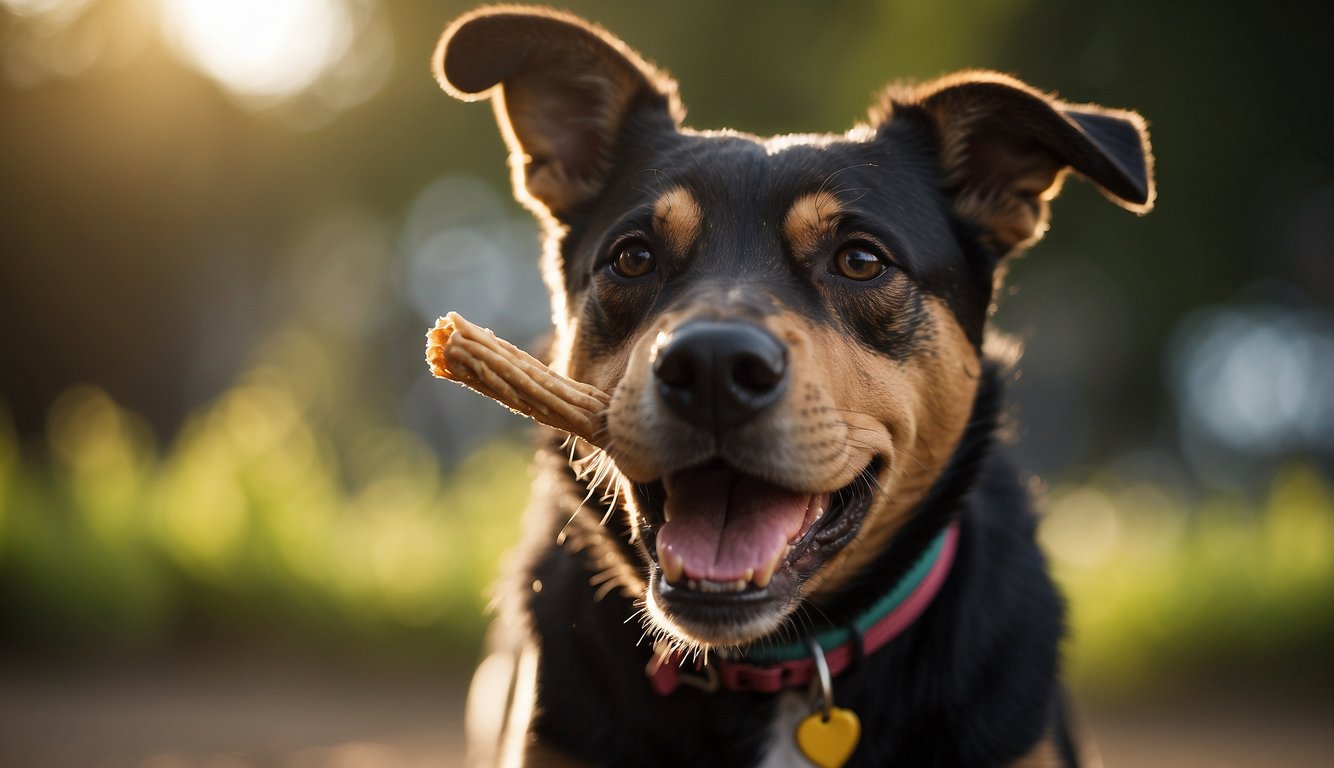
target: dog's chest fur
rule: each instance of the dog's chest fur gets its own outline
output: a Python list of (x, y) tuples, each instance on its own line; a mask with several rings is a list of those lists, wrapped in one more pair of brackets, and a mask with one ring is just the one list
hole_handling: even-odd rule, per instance
[(779, 695), (774, 709), (769, 746), (757, 768), (789, 768), (793, 766), (802, 766), (806, 760), (797, 747), (794, 737), (797, 728), (803, 719), (809, 716), (811, 711), (810, 696), (789, 691)]

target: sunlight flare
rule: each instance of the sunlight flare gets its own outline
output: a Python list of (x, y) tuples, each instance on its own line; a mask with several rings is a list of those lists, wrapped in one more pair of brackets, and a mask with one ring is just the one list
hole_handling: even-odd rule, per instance
[(278, 100), (308, 89), (349, 50), (355, 33), (349, 7), (341, 0), (163, 0), (163, 23), (166, 34), (192, 64), (236, 94), (247, 97)]

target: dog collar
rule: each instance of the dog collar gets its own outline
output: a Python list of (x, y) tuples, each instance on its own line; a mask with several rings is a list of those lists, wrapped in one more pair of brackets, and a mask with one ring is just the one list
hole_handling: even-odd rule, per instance
[(830, 675), (837, 676), (856, 664), (859, 659), (882, 648), (902, 633), (923, 613), (942, 586), (952, 564), (957, 547), (958, 523), (952, 521), (934, 540), (895, 587), (848, 627), (832, 628), (800, 642), (759, 651), (745, 660), (720, 659), (698, 665), (695, 673), (684, 670), (686, 656), (679, 650), (653, 656), (645, 670), (651, 687), (659, 695), (669, 695), (682, 684), (712, 692), (721, 689), (732, 691), (775, 693), (788, 688), (807, 688), (816, 677), (817, 667), (810, 645), (811, 640), (823, 653)]

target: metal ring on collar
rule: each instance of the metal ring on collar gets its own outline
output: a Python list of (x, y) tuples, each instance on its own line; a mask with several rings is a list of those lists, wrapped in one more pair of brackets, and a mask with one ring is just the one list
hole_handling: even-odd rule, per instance
[[(822, 720), (827, 722), (834, 706), (832, 686), (830, 671), (823, 651), (817, 640), (813, 636), (805, 638), (818, 674), (812, 681), (812, 691), (822, 715)], [(818, 689), (814, 688), (818, 684)]]

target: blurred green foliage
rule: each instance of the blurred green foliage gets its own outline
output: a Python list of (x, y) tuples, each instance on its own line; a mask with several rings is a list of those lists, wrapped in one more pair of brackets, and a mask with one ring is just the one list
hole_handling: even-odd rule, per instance
[[(298, 385), (278, 369), (259, 367), (194, 416), (171, 446), (158, 452), (141, 420), (92, 387), (69, 391), (53, 411), (48, 434), (51, 463), (24, 460), (8, 423), (0, 421), (0, 614), (10, 645), (153, 649), (212, 634), (398, 656), (470, 658), (484, 626), (486, 594), (502, 552), (514, 541), (526, 488), (528, 450), (516, 441), (497, 441), (442, 476), (430, 451), (406, 431), (371, 429), (344, 452), (292, 394)], [(1279, 474), (1261, 504), (1221, 495), (1192, 505), (1160, 487), (1100, 481), (1055, 488), (1049, 495), (1041, 535), (1071, 602), (1072, 638), (1068, 654), (1075, 680), (1083, 688), (1116, 695), (1168, 680), (1207, 679), (1330, 671), (1326, 650), (1334, 643), (1334, 492), (1314, 470), (1296, 465)]]
[(1071, 636), (1067, 656), (1072, 676), (1079, 686), (1115, 696), (1174, 682), (1252, 683), (1268, 680), (1326, 686), (1334, 671), (1328, 648), (1334, 647), (1334, 494), (1318, 472), (1300, 463), (1277, 473), (1262, 501), (1219, 495), (1190, 506), (1153, 485), (1118, 485), (1112, 482), (1053, 490), (1041, 534), (1070, 604)]
[(340, 452), (293, 395), (292, 385), (277, 369), (255, 369), (213, 403), (194, 415), (166, 451), (156, 451), (144, 423), (94, 388), (68, 391), (53, 411), (49, 432), (51, 463), (23, 460), (8, 424), (0, 432), (0, 617), (11, 645), (147, 648), (213, 635), (314, 644), (384, 645), (389, 651), (456, 652), (476, 646), (483, 624), (486, 592), (499, 552), (516, 537), (517, 514), (526, 496), (527, 449), (518, 441), (497, 441), (441, 477), (433, 454), (407, 431), (372, 428)]

